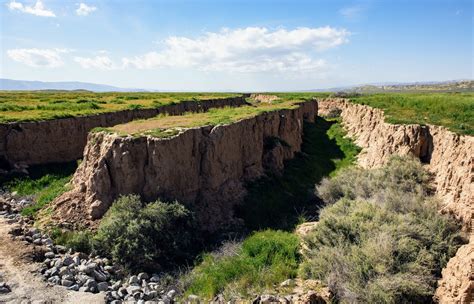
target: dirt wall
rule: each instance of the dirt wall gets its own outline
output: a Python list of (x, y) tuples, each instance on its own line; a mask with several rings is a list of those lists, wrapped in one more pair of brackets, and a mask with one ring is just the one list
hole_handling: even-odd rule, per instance
[(354, 138), (357, 145), (364, 148), (358, 157), (358, 164), (366, 168), (372, 168), (382, 165), (393, 155), (413, 155), (419, 158), (433, 175), (435, 191), (442, 202), (440, 211), (454, 215), (462, 224), (470, 239), (469, 243), (461, 247), (443, 271), (435, 297), (441, 303), (472, 303), (474, 290), (474, 236), (473, 232), (474, 208), (474, 137), (456, 134), (443, 127), (430, 125), (424, 126), (414, 124), (410, 125), (393, 125), (385, 122), (383, 111), (363, 105), (355, 104), (343, 99), (331, 98), (319, 101), (319, 115), (328, 115), (334, 107), (340, 109), (343, 124), (350, 137)]
[(58, 163), (72, 161), (82, 157), (88, 133), (91, 129), (98, 127), (108, 127), (138, 119), (144, 119), (153, 117), (159, 114), (166, 113), (172, 115), (177, 115), (187, 112), (204, 111), (211, 108), (230, 106), (240, 106), (245, 104), (245, 96), (238, 97), (198, 101), (185, 101), (175, 104), (168, 105), (153, 109), (147, 109), (127, 110), (100, 114), (33, 122), (24, 122), (0, 124), (0, 162), (5, 167), (11, 167), (15, 164), (31, 165), (51, 163)]
[(72, 183), (73, 189), (54, 201), (53, 220), (61, 222), (67, 221), (77, 223), (77, 219), (83, 219), (83, 225), (95, 225), (119, 195), (134, 193), (141, 195), (143, 199), (150, 201), (160, 198), (182, 202), (195, 212), (202, 229), (211, 232), (224, 226), (233, 224), (233, 207), (241, 201), (245, 194), (245, 183), (261, 176), (268, 170), (278, 171), (283, 168), (284, 160), (292, 158), (301, 148), (303, 131), (303, 120), (313, 121), (317, 113), (317, 101), (309, 101), (299, 105), (297, 109), (273, 111), (227, 125), (209, 126), (189, 129), (172, 138), (138, 137), (124, 137), (104, 132), (90, 133), (82, 162), (75, 174)]

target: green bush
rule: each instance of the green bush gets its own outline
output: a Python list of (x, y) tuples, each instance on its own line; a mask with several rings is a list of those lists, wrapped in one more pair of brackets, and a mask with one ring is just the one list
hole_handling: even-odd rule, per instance
[(121, 197), (114, 202), (102, 220), (94, 240), (94, 248), (98, 253), (109, 255), (117, 262), (132, 270), (139, 270), (143, 269), (152, 270), (164, 266), (170, 266), (176, 262), (186, 260), (192, 251), (192, 217), (190, 212), (183, 206), (177, 202), (165, 203), (158, 201), (150, 203), (143, 203), (137, 195), (130, 195)]
[(58, 229), (53, 229), (50, 233), (56, 244), (62, 245), (72, 249), (74, 251), (86, 253), (90, 253), (92, 251), (93, 241), (93, 236), (92, 232), (88, 231), (62, 231)]
[(217, 294), (221, 292), (228, 297), (237, 295), (247, 297), (266, 288), (271, 287), (289, 278), (294, 278), (297, 274), (299, 258), (298, 249), (299, 242), (296, 235), (281, 231), (267, 230), (255, 233), (240, 244), (232, 244), (231, 249), (227, 246), (217, 252), (204, 255), (201, 263), (191, 272), (187, 289), (186, 294), (197, 294), (210, 300)]
[(458, 228), (451, 219), (440, 215), (437, 211), (436, 202), (427, 195), (427, 174), (416, 160), (398, 157), (391, 160), (386, 167), (373, 170), (351, 169), (342, 172), (333, 179), (324, 181), (317, 189), (317, 194), (333, 204), (323, 209), (318, 223), (313, 231), (305, 237), (309, 249), (305, 254), (306, 259), (301, 268), (304, 277), (322, 280), (328, 285), (338, 301), (345, 302), (376, 303), (417, 303), (430, 301), (442, 268), (456, 251), (462, 241), (458, 233)]

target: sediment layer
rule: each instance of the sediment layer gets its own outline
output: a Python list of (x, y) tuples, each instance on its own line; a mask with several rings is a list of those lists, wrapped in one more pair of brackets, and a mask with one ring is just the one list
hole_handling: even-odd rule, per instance
[(97, 127), (108, 127), (138, 119), (146, 119), (162, 114), (178, 115), (188, 112), (206, 111), (211, 108), (230, 106), (240, 106), (246, 104), (244, 96), (196, 101), (185, 101), (175, 104), (167, 105), (152, 109), (144, 109), (128, 110), (91, 115), (33, 122), (21, 122), (0, 124), (0, 162), (3, 167), (13, 167), (17, 165), (31, 165), (67, 162), (81, 158), (86, 144), (88, 132)]
[(414, 124), (406, 125), (395, 125), (384, 122), (384, 111), (367, 106), (352, 103), (346, 99), (330, 98), (319, 101), (319, 113), (326, 116), (335, 108), (340, 109), (343, 124), (349, 136), (355, 139), (356, 144), (363, 149), (358, 158), (359, 165), (366, 168), (374, 168), (383, 164), (393, 155), (412, 155), (419, 158), (433, 175), (435, 190), (442, 203), (440, 211), (454, 215), (461, 222), (469, 237), (469, 243), (461, 247), (443, 271), (435, 297), (440, 303), (471, 303), (474, 290), (474, 236), (473, 232), (474, 210), (474, 137), (456, 134), (443, 127), (430, 125), (424, 126)]
[(138, 194), (145, 200), (150, 201), (160, 198), (166, 200), (178, 200), (194, 211), (203, 230), (212, 232), (227, 225), (232, 225), (234, 220), (233, 213), (234, 206), (242, 201), (245, 194), (245, 183), (260, 177), (269, 171), (280, 171), (284, 165), (284, 160), (293, 158), (296, 152), (300, 151), (303, 133), (303, 120), (313, 122), (317, 112), (317, 101), (309, 101), (298, 104), (297, 108), (266, 112), (228, 125), (206, 126), (187, 129), (175, 136), (167, 138), (159, 138), (151, 136), (123, 136), (108, 132), (95, 132), (89, 134), (83, 160), (72, 180), (72, 190), (64, 194), (53, 202), (53, 221), (78, 223), (78, 219), (83, 219), (82, 224), (94, 227), (115, 199), (121, 195), (133, 193)]

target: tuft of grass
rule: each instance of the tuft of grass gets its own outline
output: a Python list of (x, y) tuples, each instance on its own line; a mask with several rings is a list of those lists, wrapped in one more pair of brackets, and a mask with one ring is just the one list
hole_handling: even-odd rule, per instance
[(32, 205), (24, 208), (21, 213), (25, 216), (34, 216), (39, 210), (43, 208), (61, 194), (68, 190), (67, 185), (71, 178), (73, 173), (77, 167), (77, 162), (71, 162), (71, 163), (51, 165), (33, 166), (35, 167), (30, 168), (30, 176), (18, 177), (5, 182), (5, 186), (9, 191), (17, 193), (22, 196), (33, 196), (35, 203)]
[(279, 231), (265, 230), (253, 234), (249, 237), (235, 250), (230, 255), (214, 254), (205, 254), (201, 262), (189, 275), (189, 285), (186, 290), (185, 294), (196, 294), (206, 299), (211, 299), (218, 293), (237, 293), (245, 297), (249, 297), (255, 292), (260, 292), (277, 284), (288, 278), (294, 278), (297, 274), (299, 258), (298, 250), (299, 240), (295, 235), (287, 232)]
[(386, 121), (391, 123), (400, 124), (430, 124), (444, 126), (456, 133), (468, 135), (474, 135), (474, 93), (470, 92), (462, 93), (392, 93), (366, 94), (351, 98), (353, 102), (366, 105), (384, 110)]

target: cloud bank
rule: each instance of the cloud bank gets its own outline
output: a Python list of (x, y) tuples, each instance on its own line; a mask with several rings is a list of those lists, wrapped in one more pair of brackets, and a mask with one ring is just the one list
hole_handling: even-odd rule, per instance
[[(161, 49), (130, 57), (125, 57), (118, 61), (112, 60), (108, 52), (103, 52), (91, 57), (76, 56), (72, 59), (82, 67), (88, 69), (107, 70), (130, 69), (128, 68), (141, 69), (180, 68), (204, 71), (218, 71), (247, 73), (270, 72), (303, 72), (323, 70), (328, 64), (320, 56), (321, 52), (333, 49), (348, 42), (350, 34), (347, 30), (334, 28), (328, 26), (316, 28), (301, 27), (292, 30), (282, 29), (272, 30), (262, 27), (251, 27), (235, 29), (223, 29), (217, 32), (208, 32), (195, 38), (176, 36), (169, 37), (161, 44)], [(62, 65), (59, 49), (15, 49), (8, 51), (8, 55), (14, 60), (35, 67), (56, 67)]]
[(272, 31), (263, 27), (249, 27), (241, 29), (224, 29), (218, 32), (209, 32), (204, 35), (194, 39), (185, 37), (173, 36), (166, 39), (164, 43), (164, 48), (160, 51), (152, 51), (142, 55), (122, 59), (122, 64), (126, 67), (130, 66), (141, 69), (154, 69), (164, 67), (180, 67), (184, 68), (191, 67), (207, 71), (263, 72), (272, 70), (285, 71), (292, 71), (317, 69), (325, 64), (323, 60), (316, 58), (316, 53), (334, 48), (348, 42), (349, 32), (344, 29), (339, 29), (328, 27), (311, 28), (303, 27), (292, 30), (280, 29)]
[(24, 64), (33, 67), (42, 67), (53, 68), (63, 66), (63, 61), (61, 57), (61, 53), (66, 53), (69, 51), (65, 49), (41, 49), (33, 48), (31, 49), (12, 49), (7, 51), (7, 55), (13, 60)]
[(7, 4), (7, 7), (11, 10), (17, 10), (21, 12), (30, 14), (43, 17), (56, 17), (55, 13), (51, 10), (46, 9), (44, 5), (41, 0), (36, 1), (35, 5), (24, 5), (23, 3), (17, 2), (14, 0)]
[(79, 7), (75, 11), (78, 16), (86, 16), (93, 12), (97, 10), (97, 8), (93, 6), (88, 6), (87, 4), (83, 3), (78, 3)]

